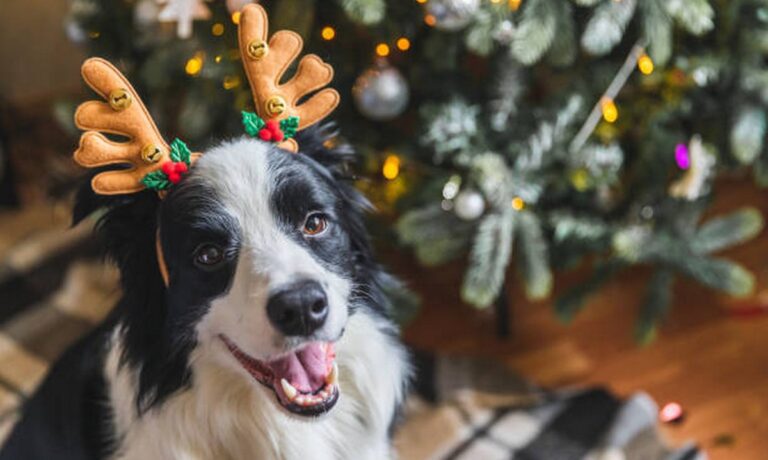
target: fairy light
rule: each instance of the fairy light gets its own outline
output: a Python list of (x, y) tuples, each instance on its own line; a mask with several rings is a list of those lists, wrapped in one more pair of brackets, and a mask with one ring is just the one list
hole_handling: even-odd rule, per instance
[(427, 3), (428, 0), (416, 0), (417, 3), (423, 4)]
[(239, 24), (241, 16), (241, 12), (239, 11), (235, 11), (237, 12), (232, 13), (231, 18), (232, 22), (235, 24)]
[(323, 28), (321, 32), (321, 36), (324, 40), (329, 41), (334, 39), (336, 35), (336, 32), (334, 28), (330, 26), (327, 26)]
[(618, 109), (612, 98), (604, 97), (601, 101), (601, 105), (602, 115), (604, 120), (609, 123), (614, 123), (618, 118), (619, 114)]
[(424, 18), (424, 22), (429, 26), (433, 26), (435, 25), (437, 21), (435, 16), (430, 14), (426, 14)]
[(235, 75), (231, 75), (225, 77), (222, 85), (225, 90), (230, 90), (236, 88), (241, 85), (241, 80), (239, 76)]
[(401, 37), (396, 41), (396, 45), (399, 50), (403, 51), (407, 51), (411, 47), (411, 43), (409, 39), (405, 37)]
[(387, 44), (383, 43), (379, 43), (376, 47), (375, 50), (376, 54), (381, 57), (385, 57), (389, 55), (390, 53), (390, 48)]
[(212, 25), (211, 31), (212, 35), (217, 36), (222, 36), (224, 33), (225, 29), (224, 24), (220, 23), (216, 23)]
[(492, 2), (490, 3), (497, 4), (501, 3), (501, 1), (503, 0), (489, 0)]
[(101, 33), (102, 32), (96, 31), (90, 31), (88, 34), (88, 36), (92, 39), (96, 39), (100, 37)]
[(508, 2), (508, 6), (511, 11), (516, 11), (520, 8), (522, 1), (523, 0), (509, 0)]
[(199, 75), (203, 67), (204, 61), (204, 54), (201, 52), (197, 52), (194, 56), (187, 60), (185, 67), (185, 71), (188, 75), (195, 76)]
[(512, 208), (516, 211), (520, 211), (524, 209), (525, 208), (525, 204), (524, 200), (520, 197), (515, 197), (514, 199), (513, 197), (511, 204)]
[(396, 155), (392, 154), (387, 156), (383, 164), (382, 170), (382, 174), (386, 179), (391, 180), (395, 180), (399, 175), (400, 171), (401, 159)]
[(653, 72), (655, 67), (653, 61), (648, 54), (643, 53), (638, 60), (638, 68), (643, 75), (649, 75)]
[(223, 56), (221, 55), (216, 55), (214, 58), (215, 63), (221, 63)]

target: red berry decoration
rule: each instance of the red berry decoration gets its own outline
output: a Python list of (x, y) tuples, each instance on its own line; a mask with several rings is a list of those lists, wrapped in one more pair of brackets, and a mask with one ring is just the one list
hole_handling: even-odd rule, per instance
[(280, 129), (279, 124), (277, 120), (272, 119), (265, 122), (265, 128), (269, 130), (274, 133), (276, 131)]
[(260, 130), (258, 134), (260, 139), (268, 142), (272, 140), (273, 136), (272, 132), (268, 129), (264, 128)]
[(281, 142), (284, 140), (284, 136), (283, 132), (278, 129), (278, 130), (273, 132), (272, 135), (272, 140), (275, 142)]

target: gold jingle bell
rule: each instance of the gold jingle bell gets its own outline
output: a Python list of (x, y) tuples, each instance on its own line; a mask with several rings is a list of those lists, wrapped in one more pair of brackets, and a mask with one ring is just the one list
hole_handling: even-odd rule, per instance
[(255, 60), (259, 60), (266, 56), (269, 50), (269, 46), (264, 40), (258, 39), (253, 39), (247, 46), (247, 53), (249, 57)]
[(287, 108), (287, 104), (284, 98), (280, 96), (272, 96), (266, 101), (265, 105), (265, 109), (269, 117), (273, 117), (278, 116), (284, 113)]
[(142, 148), (141, 153), (141, 157), (144, 162), (149, 164), (153, 164), (159, 162), (163, 157), (163, 152), (160, 147), (154, 144), (147, 144)]
[(111, 91), (108, 98), (108, 102), (111, 108), (116, 111), (122, 111), (126, 109), (131, 106), (132, 100), (132, 96), (126, 89), (122, 88), (118, 88)]

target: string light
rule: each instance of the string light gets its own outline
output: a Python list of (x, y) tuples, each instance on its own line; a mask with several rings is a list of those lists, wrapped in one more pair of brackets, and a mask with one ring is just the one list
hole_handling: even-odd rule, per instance
[(223, 88), (226, 90), (230, 90), (240, 86), (241, 82), (240, 77), (236, 75), (229, 75), (231, 76), (226, 76), (223, 81)]
[(92, 39), (96, 39), (100, 37), (101, 33), (98, 31), (92, 31), (88, 33), (88, 36)]
[(416, 0), (418, 4), (419, 3), (422, 4), (427, 3), (428, 0)]
[(641, 73), (645, 75), (649, 75), (653, 72), (655, 67), (651, 57), (644, 53), (638, 58), (638, 67)]
[(436, 23), (436, 18), (434, 15), (428, 14), (424, 16), (424, 22), (429, 26), (434, 26)]
[(222, 55), (216, 55), (214, 58), (215, 63), (220, 63), (222, 60)]
[(387, 44), (383, 43), (379, 43), (376, 47), (375, 50), (377, 55), (381, 57), (385, 57), (389, 55), (390, 53), (390, 48)]
[(496, 4), (501, 3), (502, 0), (491, 0), (491, 4), (492, 3)]
[(187, 60), (185, 67), (185, 71), (188, 75), (195, 76), (199, 75), (203, 67), (204, 61), (204, 54), (201, 52), (197, 52), (194, 56)]
[(517, 11), (520, 7), (522, 2), (522, 0), (509, 0), (508, 3), (509, 9), (513, 11)]
[(512, 208), (516, 211), (520, 211), (524, 209), (525, 208), (525, 204), (524, 200), (520, 197), (515, 197), (514, 199), (513, 197), (511, 204)]
[(618, 118), (619, 114), (618, 109), (616, 105), (612, 99), (606, 97), (601, 100), (601, 108), (603, 117), (606, 122), (610, 123), (614, 123)]
[(390, 180), (394, 180), (399, 176), (401, 160), (397, 155), (392, 154), (387, 156), (383, 164), (382, 170), (382, 174), (386, 179)]
[(225, 28), (223, 24), (221, 23), (216, 23), (212, 25), (211, 31), (214, 36), (220, 36), (224, 34)]
[(322, 29), (321, 34), (322, 38), (327, 41), (333, 40), (336, 36), (336, 32), (334, 28), (330, 26), (327, 26)]
[(241, 12), (239, 11), (235, 11), (237, 12), (232, 13), (231, 18), (232, 22), (235, 24), (239, 24), (241, 16)]
[(396, 41), (396, 45), (399, 50), (403, 51), (407, 51), (411, 46), (410, 40), (409, 39), (405, 37), (401, 37)]

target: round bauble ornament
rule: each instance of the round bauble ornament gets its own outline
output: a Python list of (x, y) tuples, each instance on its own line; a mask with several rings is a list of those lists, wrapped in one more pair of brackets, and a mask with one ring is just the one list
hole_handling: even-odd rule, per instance
[(460, 192), (457, 196), (454, 202), (454, 212), (460, 219), (468, 221), (476, 220), (478, 218), (485, 212), (485, 201), (482, 195), (477, 190), (468, 189)]
[(397, 69), (382, 61), (364, 71), (357, 79), (352, 90), (356, 107), (367, 118), (378, 121), (385, 121), (395, 118), (404, 112), (407, 106), (409, 98), (409, 89), (407, 81)]
[(242, 8), (249, 4), (254, 3), (254, 0), (226, 0), (226, 6), (228, 10), (231, 14), (242, 10)]
[(451, 31), (456, 31), (468, 25), (478, 11), (480, 4), (480, 0), (429, 0), (425, 5), (426, 14), (434, 18), (434, 26), (440, 30)]

